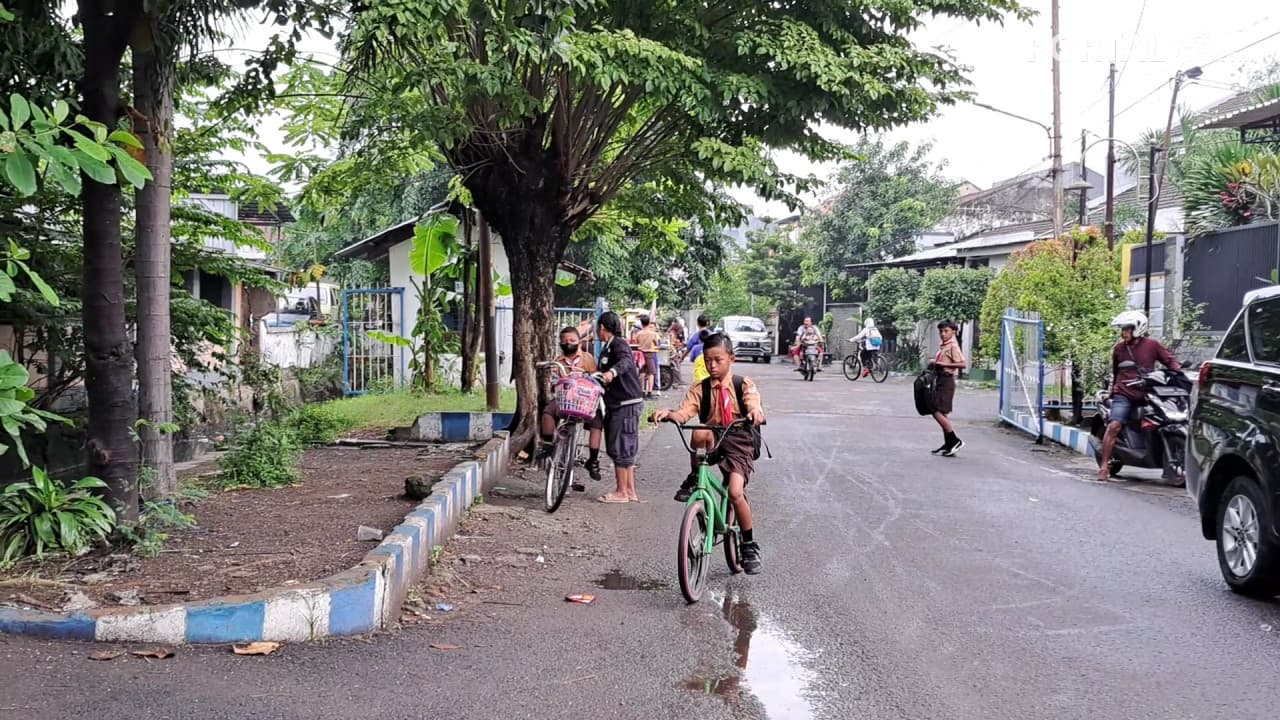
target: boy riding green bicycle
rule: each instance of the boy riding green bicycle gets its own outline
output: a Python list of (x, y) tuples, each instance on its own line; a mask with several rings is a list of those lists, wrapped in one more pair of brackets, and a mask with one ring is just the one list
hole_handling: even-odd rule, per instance
[[(691, 386), (679, 408), (672, 410), (659, 410), (653, 414), (654, 421), (671, 421), (682, 424), (696, 417), (705, 425), (727, 428), (715, 456), (710, 460), (719, 465), (726, 476), (729, 497), (741, 531), (742, 569), (750, 575), (761, 571), (760, 549), (753, 537), (751, 511), (745, 495), (745, 488), (754, 469), (754, 460), (758, 455), (758, 431), (752, 428), (765, 422), (759, 390), (750, 378), (737, 378), (731, 373), (734, 360), (731, 342), (725, 334), (717, 333), (707, 337), (703, 345), (702, 356), (710, 377)], [(675, 495), (677, 501), (686, 502), (698, 485), (699, 460), (695, 455), (691, 460), (692, 471)], [(693, 432), (690, 444), (694, 449), (711, 450), (717, 446), (714, 431), (707, 429), (700, 429)], [(750, 421), (750, 426), (734, 422), (745, 419)]]

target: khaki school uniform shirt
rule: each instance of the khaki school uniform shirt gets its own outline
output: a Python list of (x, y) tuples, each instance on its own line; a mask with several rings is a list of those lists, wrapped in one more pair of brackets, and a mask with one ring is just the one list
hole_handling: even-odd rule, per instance
[(580, 349), (578, 353), (572, 356), (561, 355), (557, 361), (569, 367), (578, 369), (588, 374), (594, 373), (597, 367), (594, 359), (592, 355)]
[(647, 353), (658, 353), (660, 336), (656, 331), (646, 328), (636, 335), (636, 341), (639, 351)]
[[(711, 380), (712, 401), (710, 405), (710, 415), (705, 424), (721, 426), (740, 418), (736, 392), (733, 385), (733, 378), (731, 374), (719, 381)], [(703, 382), (698, 382), (691, 386), (679, 408), (674, 411), (671, 416), (677, 423), (684, 423), (699, 417), (702, 402)], [(743, 377), (743, 402), (747, 414), (762, 407), (759, 390), (753, 380)], [(723, 392), (727, 390), (733, 415), (726, 420), (722, 416)]]
[[(935, 362), (957, 363), (967, 367), (967, 361), (959, 345), (954, 339), (942, 345), (942, 346), (935, 359)], [(954, 375), (959, 371), (955, 368), (940, 368), (943, 374)]]

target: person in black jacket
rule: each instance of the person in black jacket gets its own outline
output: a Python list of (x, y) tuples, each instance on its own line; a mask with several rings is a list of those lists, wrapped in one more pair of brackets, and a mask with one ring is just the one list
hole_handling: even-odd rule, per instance
[(639, 502), (635, 487), (635, 465), (639, 442), (639, 425), (643, 407), (643, 394), (639, 376), (630, 345), (623, 333), (623, 324), (616, 312), (606, 312), (599, 317), (598, 336), (605, 345), (599, 363), (599, 377), (605, 385), (606, 423), (606, 450), (614, 465), (617, 487), (615, 491), (601, 496), (599, 500), (606, 503)]

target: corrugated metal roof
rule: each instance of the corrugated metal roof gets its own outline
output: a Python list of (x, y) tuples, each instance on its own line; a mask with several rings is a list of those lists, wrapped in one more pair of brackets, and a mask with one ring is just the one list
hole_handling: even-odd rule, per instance
[(1200, 129), (1237, 129), (1245, 126), (1275, 118), (1280, 115), (1280, 98), (1266, 100), (1254, 100), (1251, 104), (1235, 108), (1235, 109), (1209, 116), (1196, 127)]

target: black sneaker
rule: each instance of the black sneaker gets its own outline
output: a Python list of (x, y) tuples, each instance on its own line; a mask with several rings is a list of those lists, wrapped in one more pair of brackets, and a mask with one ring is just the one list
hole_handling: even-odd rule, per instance
[(571, 488), (576, 492), (585, 492), (586, 488), (584, 484), (575, 480), (571, 485)]
[(931, 454), (938, 455), (944, 453), (949, 447), (948, 443), (944, 442), (944, 444), (937, 448), (933, 450), (931, 450)]
[(741, 564), (745, 572), (752, 575), (757, 574), (761, 571), (762, 566), (759, 545), (753, 541), (751, 542), (745, 542), (740, 545), (740, 552)]
[(535, 462), (544, 462), (552, 457), (555, 446), (551, 443), (543, 443), (540, 447), (535, 457)]
[(964, 446), (964, 441), (957, 438), (954, 444), (944, 450), (942, 454), (946, 457), (954, 457)]
[(597, 481), (601, 480), (601, 474), (600, 465), (598, 460), (588, 460), (583, 465), (592, 480)]
[(698, 475), (691, 473), (685, 480), (673, 497), (678, 502), (687, 502), (696, 488), (698, 483)]

